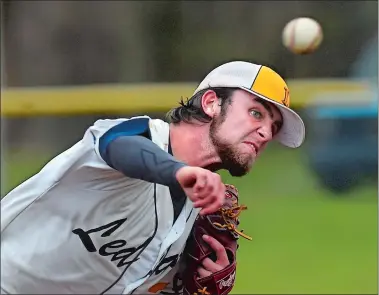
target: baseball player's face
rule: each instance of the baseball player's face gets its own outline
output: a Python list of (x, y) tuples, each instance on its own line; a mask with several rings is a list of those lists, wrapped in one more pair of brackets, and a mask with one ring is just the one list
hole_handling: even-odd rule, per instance
[(265, 148), (282, 126), (282, 117), (280, 112), (275, 105), (259, 98), (243, 90), (238, 90), (234, 92), (232, 102), (228, 107), (225, 114), (218, 113), (213, 118), (210, 128), (210, 138), (218, 153), (222, 161), (224, 168), (228, 170), (231, 175), (236, 176), (242, 176), (249, 172), (256, 158)]

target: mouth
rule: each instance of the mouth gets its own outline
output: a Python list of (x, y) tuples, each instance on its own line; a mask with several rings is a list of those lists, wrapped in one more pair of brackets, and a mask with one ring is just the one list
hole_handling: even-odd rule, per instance
[(254, 143), (252, 142), (246, 141), (242, 142), (246, 144), (251, 148), (255, 155), (257, 155), (259, 150), (258, 146)]

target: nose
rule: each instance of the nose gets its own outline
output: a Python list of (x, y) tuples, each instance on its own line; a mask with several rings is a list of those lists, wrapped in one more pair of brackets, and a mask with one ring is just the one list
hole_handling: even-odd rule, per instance
[(266, 126), (262, 126), (258, 131), (258, 133), (263, 142), (267, 142), (271, 140), (272, 138), (272, 133), (271, 128), (270, 128)]

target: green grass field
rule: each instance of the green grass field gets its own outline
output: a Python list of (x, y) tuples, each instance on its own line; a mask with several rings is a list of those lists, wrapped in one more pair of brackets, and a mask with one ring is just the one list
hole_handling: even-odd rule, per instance
[[(252, 173), (244, 178), (234, 179), (223, 173), (224, 182), (232, 183), (239, 188), (242, 203), (248, 205), (248, 210), (242, 213), (240, 226), (245, 232), (253, 237), (253, 241), (241, 239), (238, 257), (237, 282), (232, 293), (239, 294), (378, 294), (377, 248), (378, 236), (378, 208), (376, 187), (363, 187), (342, 196), (336, 196), (318, 186), (316, 181), (306, 167), (300, 151), (273, 147), (258, 161)], [(6, 156), (3, 160), (3, 176), (2, 195), (34, 172), (48, 160), (48, 156), (27, 155), (21, 152)]]

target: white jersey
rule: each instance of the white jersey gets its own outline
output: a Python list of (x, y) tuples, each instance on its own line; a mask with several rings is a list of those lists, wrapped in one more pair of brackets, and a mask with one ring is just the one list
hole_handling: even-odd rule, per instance
[[(99, 152), (99, 138), (110, 129), (119, 126), (128, 119), (99, 120), (86, 131), (82, 139), (73, 146), (53, 159), (38, 173), (17, 187), (1, 200), (1, 288), (7, 293), (92, 294), (143, 294), (158, 293), (163, 290), (168, 293), (180, 293), (180, 278), (175, 276), (180, 264), (178, 263), (198, 212), (188, 198), (178, 218), (174, 221), (172, 201), (169, 188), (165, 186), (127, 177), (106, 164)], [(167, 151), (169, 140), (169, 125), (163, 121), (145, 116), (129, 119), (147, 118), (148, 126), (152, 141), (162, 149)]]

